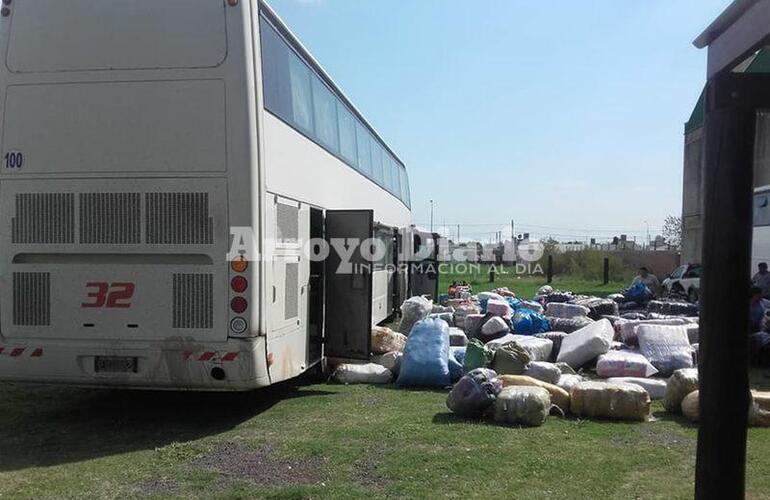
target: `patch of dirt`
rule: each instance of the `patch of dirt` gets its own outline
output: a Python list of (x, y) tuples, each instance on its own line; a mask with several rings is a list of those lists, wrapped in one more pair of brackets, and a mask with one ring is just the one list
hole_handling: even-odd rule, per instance
[(179, 487), (178, 483), (176, 481), (168, 479), (154, 479), (152, 480), (144, 481), (135, 486), (141, 496), (147, 496), (165, 493), (173, 493), (177, 491)]
[(384, 454), (384, 450), (377, 450), (379, 451), (369, 453), (365, 458), (354, 465), (353, 480), (362, 486), (380, 491), (385, 489), (390, 485), (392, 481), (379, 472), (379, 462)]
[(261, 486), (287, 486), (320, 484), (323, 479), (323, 460), (318, 457), (313, 457), (301, 459), (282, 459), (275, 457), (272, 447), (268, 446), (257, 449), (253, 449), (232, 443), (225, 443), (214, 447), (210, 452), (195, 460), (193, 464), (198, 467), (215, 470), (230, 480), (241, 480), (248, 481)]

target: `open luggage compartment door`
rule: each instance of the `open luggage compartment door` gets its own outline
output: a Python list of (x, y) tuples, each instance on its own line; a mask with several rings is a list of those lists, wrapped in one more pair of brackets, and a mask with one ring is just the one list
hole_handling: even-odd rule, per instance
[[(371, 263), (362, 256), (360, 249), (360, 243), (373, 236), (373, 210), (330, 210), (326, 212), (325, 235), (330, 251), (325, 263), (325, 273), (326, 280), (325, 295), (326, 303), (324, 336), (325, 356), (331, 357), (369, 360), (371, 351), (372, 283)], [(338, 246), (344, 240), (347, 248), (356, 248), (349, 259), (340, 254)]]
[(438, 260), (439, 244), (438, 245), (439, 235), (435, 233), (431, 233), (415, 231), (412, 234), (413, 251), (411, 255), (415, 256), (409, 266), (409, 296), (427, 295), (431, 297), (434, 301), (438, 301), (439, 285), (439, 264)]

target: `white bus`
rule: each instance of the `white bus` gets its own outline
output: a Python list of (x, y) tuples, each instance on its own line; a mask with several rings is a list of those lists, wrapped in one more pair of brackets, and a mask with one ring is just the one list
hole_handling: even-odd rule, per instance
[[(0, 48), (6, 63), (0, 66), (3, 165), (0, 169), (0, 380), (156, 389), (247, 390), (295, 377), (318, 363), (324, 357), (369, 358), (370, 326), (392, 316), (407, 286), (403, 272), (376, 268), (343, 275), (329, 271), (340, 258), (334, 251), (326, 262), (309, 262), (301, 249), (310, 238), (379, 238), (391, 248), (383, 262), (396, 261), (396, 231), (411, 225), (408, 173), (400, 160), (269, 7), (255, 0), (13, 0), (0, 11)], [(228, 260), (233, 228), (253, 228), (248, 254), (258, 258)]]

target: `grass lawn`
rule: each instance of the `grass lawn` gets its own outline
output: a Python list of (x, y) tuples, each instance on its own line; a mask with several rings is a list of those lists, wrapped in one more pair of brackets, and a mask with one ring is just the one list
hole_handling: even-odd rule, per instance
[[(445, 293), (450, 283), (454, 281), (466, 281), (471, 285), (475, 293), (502, 287), (507, 287), (516, 293), (519, 297), (528, 299), (533, 297), (538, 289), (547, 283), (546, 277), (542, 275), (517, 275), (512, 272), (508, 274), (498, 273), (494, 283), (489, 282), (488, 266), (482, 266), (483, 272), (453, 273), (445, 273), (441, 275), (439, 286), (440, 293)], [(620, 291), (631, 283), (611, 282), (605, 285), (600, 282), (588, 281), (580, 278), (560, 276), (554, 276), (552, 286), (556, 289), (568, 290), (579, 294), (592, 295), (603, 297)], [(506, 268), (506, 272), (513, 270)]]
[[(475, 497), (498, 498), (692, 498), (696, 429), (684, 420), (664, 414), (660, 403), (654, 405), (655, 420), (645, 424), (551, 418), (541, 428), (517, 428), (455, 418), (444, 406), (446, 391), (401, 390), (391, 387), (329, 385), (298, 382), (248, 394), (234, 395), (102, 391), (7, 385), (0, 389), (0, 498), (114, 498), (137, 497), (238, 498), (261, 497), (286, 498)], [(749, 430), (748, 498), (767, 498), (770, 487), (770, 429)], [(767, 380), (759, 372), (754, 377), (763, 385)]]

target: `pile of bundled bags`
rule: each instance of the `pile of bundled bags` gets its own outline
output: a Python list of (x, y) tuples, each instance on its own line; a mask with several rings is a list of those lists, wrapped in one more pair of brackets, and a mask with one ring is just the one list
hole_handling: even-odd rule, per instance
[[(663, 400), (667, 409), (690, 417), (692, 408), (697, 406), (697, 376), (698, 318), (684, 315), (644, 314), (619, 316), (618, 303), (612, 300), (578, 296), (544, 287), (533, 301), (521, 300), (505, 288), (469, 297), (444, 300), (444, 304), (436, 304), (424, 297), (412, 297), (402, 304), (402, 318), (397, 331), (377, 326), (372, 331), (373, 362), (365, 365), (342, 364), (332, 375), (340, 383), (394, 383), (403, 387), (451, 387), (446, 406), (459, 415), (474, 418), (489, 416), (502, 423), (540, 426), (549, 414), (641, 421), (649, 420), (651, 400)], [(692, 381), (694, 371), (695, 384), (681, 386), (683, 374)], [(758, 403), (755, 422), (762, 421), (760, 410), (767, 411)]]

